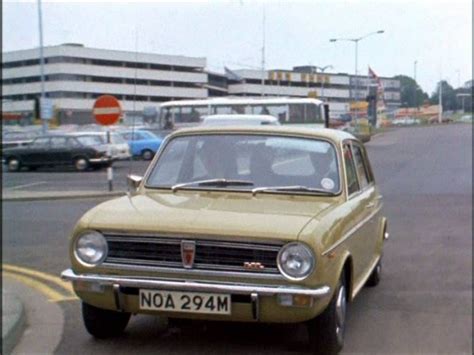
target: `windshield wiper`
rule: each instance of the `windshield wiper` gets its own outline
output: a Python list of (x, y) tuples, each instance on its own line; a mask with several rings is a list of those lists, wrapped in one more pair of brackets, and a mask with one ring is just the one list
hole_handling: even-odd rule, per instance
[(288, 186), (279, 186), (263, 187), (259, 187), (252, 189), (252, 195), (255, 196), (258, 192), (275, 191), (296, 191), (311, 192), (324, 194), (329, 195), (337, 195), (333, 192), (321, 189), (307, 187), (305, 186), (296, 185), (290, 186), (292, 185)]
[(213, 186), (224, 187), (233, 185), (234, 186), (251, 186), (255, 184), (251, 181), (245, 180), (237, 180), (221, 178), (219, 179), (200, 180), (191, 182), (176, 184), (171, 187), (171, 191), (175, 192), (179, 189), (184, 187), (196, 185), (197, 186)]

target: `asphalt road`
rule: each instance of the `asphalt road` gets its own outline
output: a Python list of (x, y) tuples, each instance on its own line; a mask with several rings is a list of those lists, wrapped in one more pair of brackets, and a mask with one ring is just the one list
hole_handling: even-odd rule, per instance
[[(70, 191), (71, 189), (77, 191), (108, 191), (107, 169), (103, 169), (96, 171), (90, 171), (79, 173), (70, 167), (41, 168), (35, 171), (30, 171), (24, 170), (14, 173), (7, 172), (3, 165), (3, 177), (2, 186), (5, 191)], [(126, 175), (131, 174), (143, 175), (149, 165), (149, 161), (137, 160), (131, 161), (118, 161), (113, 164), (113, 189), (123, 191), (127, 189), (126, 182)]]
[[(457, 125), (398, 129), (377, 137), (367, 145), (376, 179), (382, 190), (391, 237), (385, 248), (383, 279), (377, 288), (363, 289), (349, 309), (344, 353), (414, 353), (472, 354), (472, 125)], [(285, 354), (306, 353), (306, 336), (303, 327), (207, 323), (190, 324), (165, 330), (156, 318), (148, 316), (133, 317), (123, 338), (98, 342), (91, 338), (82, 325), (79, 301), (61, 302), (66, 321), (62, 340), (57, 349), (57, 354), (129, 354), (133, 353), (188, 354), (204, 353), (215, 354)], [(89, 208), (102, 200), (61, 200), (63, 201), (3, 202), (3, 261), (51, 273), (58, 274), (69, 265), (67, 250), (68, 234), (77, 219)], [(80, 174), (61, 172), (50, 175), (70, 177), (68, 185), (83, 184), (82, 179), (75, 176), (94, 176), (101, 173)]]

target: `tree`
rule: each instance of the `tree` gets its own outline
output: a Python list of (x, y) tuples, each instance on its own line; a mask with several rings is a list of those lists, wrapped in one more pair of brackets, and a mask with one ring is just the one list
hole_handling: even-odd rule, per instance
[(404, 75), (398, 75), (394, 78), (400, 80), (400, 92), (401, 96), (400, 101), (408, 107), (418, 107), (423, 105), (424, 101), (428, 99), (428, 94), (424, 92), (414, 79), (408, 76)]
[(452, 86), (446, 81), (442, 80), (443, 81), (438, 82), (435, 93), (434, 91), (430, 98), (430, 104), (439, 104), (439, 89), (441, 84), (442, 92), (442, 106), (444, 111), (453, 111), (457, 109), (458, 105), (458, 100), (456, 97), (456, 93)]

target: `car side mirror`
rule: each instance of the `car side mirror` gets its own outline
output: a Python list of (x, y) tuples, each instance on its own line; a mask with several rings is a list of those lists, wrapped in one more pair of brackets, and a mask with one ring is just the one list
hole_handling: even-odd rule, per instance
[(136, 191), (140, 185), (143, 179), (143, 177), (141, 176), (130, 174), (128, 175), (127, 176), (127, 185), (130, 191), (132, 192), (136, 192)]

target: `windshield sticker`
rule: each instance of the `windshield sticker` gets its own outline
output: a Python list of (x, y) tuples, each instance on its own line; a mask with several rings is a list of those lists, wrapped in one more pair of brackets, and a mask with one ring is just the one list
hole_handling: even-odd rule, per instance
[(323, 178), (321, 181), (321, 185), (324, 189), (328, 190), (332, 190), (335, 186), (335, 184), (333, 180), (329, 178)]

